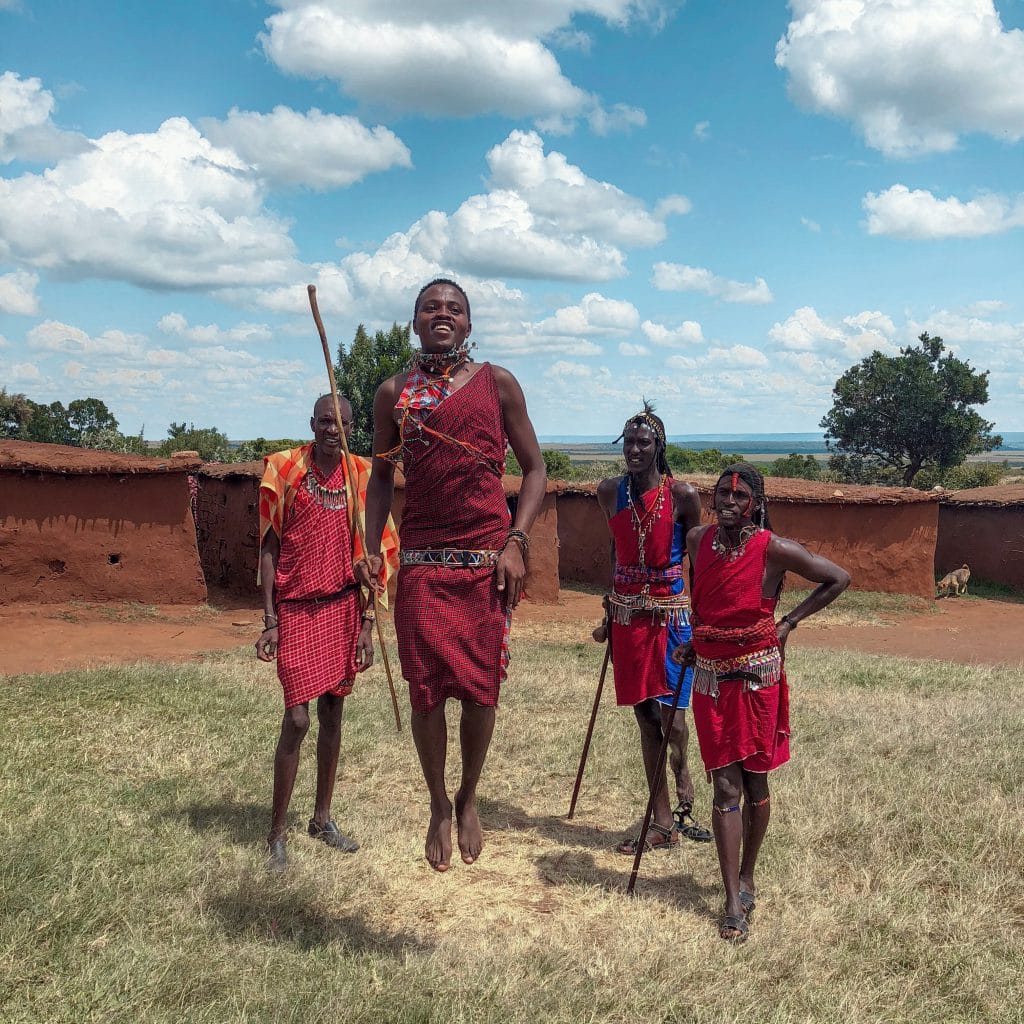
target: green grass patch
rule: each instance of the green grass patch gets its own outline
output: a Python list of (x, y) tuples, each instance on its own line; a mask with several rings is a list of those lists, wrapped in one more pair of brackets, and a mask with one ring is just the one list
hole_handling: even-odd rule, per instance
[[(435, 875), (421, 857), (428, 810), (408, 729), (396, 736), (381, 670), (368, 672), (347, 704), (335, 817), (364, 844), (355, 856), (338, 855), (303, 835), (312, 802), (314, 735), (306, 743), (293, 805), (289, 874), (269, 876), (261, 864), (281, 698), (271, 669), (237, 653), (206, 663), (15, 677), (0, 688), (8, 736), (0, 755), (0, 1004), (6, 1022), (385, 1022), (437, 1024), (499, 1022), (741, 1022), (1016, 1021), (1024, 994), (1024, 786), (1024, 675), (1014, 670), (797, 650), (790, 655), (795, 759), (773, 776), (773, 818), (759, 871), (759, 901), (748, 944), (733, 950), (716, 937), (722, 891), (713, 846), (692, 844), (644, 859), (636, 900), (623, 895), (631, 863), (611, 849), (642, 813), (643, 786), (634, 718), (606, 693), (576, 819), (564, 819), (599, 665), (597, 644), (514, 641), (514, 658), (481, 791), (486, 847), (478, 864)], [(698, 781), (698, 816), (707, 822), (710, 790)]]

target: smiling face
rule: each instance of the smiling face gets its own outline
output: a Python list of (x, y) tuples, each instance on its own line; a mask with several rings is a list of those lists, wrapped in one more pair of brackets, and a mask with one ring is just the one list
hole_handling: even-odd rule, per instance
[(625, 428), (623, 436), (623, 455), (628, 473), (639, 475), (648, 472), (655, 463), (658, 448), (656, 435), (649, 425), (638, 423), (631, 423)]
[(466, 298), (458, 288), (448, 284), (440, 284), (429, 287), (420, 297), (413, 321), (413, 331), (419, 339), (422, 350), (428, 353), (449, 351), (459, 348), (471, 333), (471, 325)]
[[(327, 395), (320, 398), (315, 404), (310, 424), (317, 448), (325, 454), (334, 456), (340, 453), (341, 447), (338, 428), (334, 413), (332, 396)], [(338, 397), (346, 439), (351, 434), (353, 414), (350, 403), (346, 399)]]
[(727, 529), (745, 526), (752, 521), (754, 509), (754, 493), (745, 481), (734, 472), (720, 478), (717, 483), (713, 500), (713, 508), (716, 513), (719, 525)]

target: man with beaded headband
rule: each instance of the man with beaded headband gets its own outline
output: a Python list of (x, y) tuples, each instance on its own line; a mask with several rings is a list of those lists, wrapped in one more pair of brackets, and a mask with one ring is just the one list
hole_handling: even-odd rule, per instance
[[(367, 485), (369, 462), (354, 455), (346, 467), (331, 394), (317, 400), (310, 422), (314, 443), (267, 456), (259, 493), (260, 540), (260, 580), (264, 601), (264, 630), (256, 644), (257, 657), (264, 661), (275, 661), (284, 692), (285, 710), (275, 756), (272, 820), (268, 840), (271, 867), (282, 870), (287, 864), (284, 826), (297, 771), (300, 746), (309, 728), (309, 701), (316, 699), (318, 719), (316, 802), (308, 833), (338, 851), (354, 852), (359, 844), (341, 833), (329, 814), (337, 770), (344, 699), (352, 691), (355, 676), (373, 662), (373, 605), (362, 601), (353, 570), (353, 560), (363, 556), (357, 532), (350, 520), (354, 491), (362, 497)], [(385, 532), (389, 572), (397, 566), (397, 542), (391, 522)], [(346, 436), (352, 427), (352, 408), (343, 397), (339, 401)]]
[[(531, 530), (545, 494), (546, 470), (519, 384), (507, 369), (469, 360), (470, 303), (462, 287), (448, 279), (435, 279), (422, 288), (414, 305), (413, 330), (422, 346), (408, 370), (385, 381), (377, 391), (374, 406), (374, 469), (367, 496), (367, 559), (356, 568), (362, 579), (379, 584), (380, 560), (376, 546), (393, 495), (395, 462), (401, 461), (406, 482), (401, 528), (401, 563), (394, 619), (403, 674), (409, 684), (413, 735), (430, 798), (430, 818), (425, 845), (425, 858), (437, 872), (449, 870), (452, 853), (451, 825), (454, 810), (461, 859), (469, 865), (479, 857), (484, 842), (476, 807), (476, 792), (495, 723), (495, 710), (508, 662), (508, 635), (512, 612), (522, 596)], [(461, 784), (451, 800), (446, 787), (447, 725), (444, 706), (449, 697), (460, 701)], [(513, 525), (501, 482), (507, 445), (511, 447), (524, 472)]]
[[(602, 480), (596, 493), (612, 534), (614, 578), (605, 621), (594, 633), (595, 639), (605, 641), (609, 629), (617, 704), (632, 707), (639, 727), (641, 753), (650, 788), (658, 787), (646, 849), (666, 849), (678, 843), (680, 834), (697, 841), (709, 841), (712, 834), (698, 825), (692, 814), (694, 791), (687, 764), (688, 731), (684, 714), (689, 702), (690, 674), (670, 659), (674, 648), (689, 639), (689, 620), (682, 566), (685, 533), (700, 522), (701, 507), (696, 487), (673, 478), (666, 457), (665, 425), (646, 401), (642, 410), (627, 420), (620, 435), (627, 470), (622, 476)], [(678, 808), (672, 813), (665, 776), (656, 777), (665, 730), (668, 732)], [(637, 839), (628, 839), (616, 848), (620, 853), (635, 855)], [(676, 713), (671, 709), (681, 686)]]
[[(833, 602), (851, 582), (843, 568), (770, 531), (763, 478), (752, 465), (741, 463), (727, 467), (716, 482), (713, 503), (717, 523), (692, 529), (686, 539), (690, 565), (693, 636), (672, 655), (681, 663), (694, 666), (693, 716), (704, 764), (713, 781), (713, 828), (726, 899), (718, 934), (734, 944), (745, 940), (755, 905), (755, 866), (771, 815), (767, 773), (789, 760), (788, 687), (784, 668), (785, 642), (798, 623)], [(774, 614), (787, 570), (819, 585), (812, 593), (776, 623)]]

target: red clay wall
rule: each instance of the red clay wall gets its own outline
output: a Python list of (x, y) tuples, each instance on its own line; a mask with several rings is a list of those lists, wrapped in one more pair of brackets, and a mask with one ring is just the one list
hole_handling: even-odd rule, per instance
[(146, 603), (196, 603), (206, 601), (207, 592), (197, 550), (187, 477), (185, 473), (75, 474), (23, 471), (0, 474), (0, 602), (135, 601)]
[(606, 519), (597, 502), (595, 493), (560, 493), (557, 500), (558, 512), (559, 571), (561, 582), (575, 582), (606, 589), (611, 586), (612, 570), (610, 554), (610, 536)]
[(1024, 506), (995, 507), (942, 505), (939, 513), (939, 533), (934, 562), (935, 573), (940, 576), (967, 563), (974, 577), (1018, 588), (1024, 588)]
[[(938, 527), (938, 505), (934, 502), (895, 504), (787, 503), (769, 503), (773, 529), (844, 567), (851, 575), (854, 589), (910, 594), (925, 597), (934, 596), (932, 566)], [(609, 537), (606, 521), (593, 494), (565, 493), (558, 496), (558, 521), (560, 546), (560, 574), (563, 582), (579, 582), (606, 588), (611, 580)], [(709, 521), (710, 494), (702, 494), (705, 521)]]
[(769, 506), (773, 528), (781, 535), (799, 541), (810, 550), (839, 564), (851, 574), (853, 589), (934, 597), (933, 561), (938, 529), (938, 505), (932, 501), (895, 505), (845, 504), (775, 504)]

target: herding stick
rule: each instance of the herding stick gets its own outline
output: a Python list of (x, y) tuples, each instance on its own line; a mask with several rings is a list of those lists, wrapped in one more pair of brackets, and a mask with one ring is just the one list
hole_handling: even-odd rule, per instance
[(609, 624), (604, 657), (589, 723), (583, 747), (578, 771), (572, 795), (567, 818), (572, 820), (580, 790), (596, 720), (611, 654), (611, 633)]
[[(352, 505), (352, 516), (365, 556), (369, 556), (364, 527), (360, 514), (358, 489), (343, 424), (333, 365), (325, 330), (318, 307), (315, 285), (309, 284), (307, 289), (311, 310), (320, 338), (327, 369), (334, 411), (345, 462), (346, 473), (350, 486)], [(381, 624), (379, 595), (375, 587), (371, 589), (371, 598), (374, 604), (376, 629), (392, 702), (397, 731), (401, 732), (401, 721), (398, 702)]]
[(658, 761), (654, 783), (650, 788), (650, 795), (642, 829), (637, 841), (636, 853), (629, 882), (626, 891), (627, 895), (633, 894), (638, 873), (654, 808), (656, 798), (664, 781), (665, 769), (671, 729), (685, 680), (685, 668), (684, 666), (674, 698), (668, 727), (664, 727), (664, 735)]

